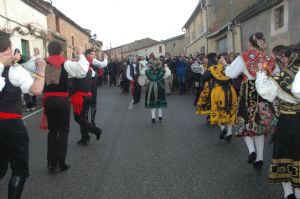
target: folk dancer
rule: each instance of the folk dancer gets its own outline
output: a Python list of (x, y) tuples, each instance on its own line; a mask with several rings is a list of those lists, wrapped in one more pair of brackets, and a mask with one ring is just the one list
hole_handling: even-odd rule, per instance
[(108, 61), (107, 62), (108, 57), (105, 53), (103, 62), (99, 61), (100, 60), (95, 59), (95, 51), (91, 50), (93, 49), (87, 49), (85, 53), (87, 59), (90, 65), (92, 70), (91, 89), (92, 94), (91, 111), (91, 123), (96, 127), (95, 120), (97, 109), (97, 87), (98, 75), (98, 71), (103, 69), (103, 68), (107, 67)]
[[(274, 61), (264, 53), (265, 45), (265, 40), (262, 33), (258, 32), (250, 36), (248, 44), (248, 50), (244, 52), (233, 61), (234, 62), (225, 68), (225, 75), (232, 79), (236, 78), (241, 74), (243, 74), (243, 80), (241, 85), (238, 103), (238, 117), (236, 126), (233, 130), (236, 136), (243, 137), (249, 150), (248, 163), (253, 164), (254, 168), (261, 168), (263, 164), (264, 136), (274, 131), (276, 124), (276, 119), (274, 115), (274, 111), (270, 103), (260, 97), (257, 93), (255, 85), (256, 74), (259, 69), (259, 64), (265, 64), (271, 74), (275, 67)], [(221, 58), (221, 62), (224, 66), (227, 64), (225, 59)]]
[(273, 140), (273, 151), (272, 160), (269, 171), (268, 181), (271, 183), (282, 183), (284, 191), (284, 197), (288, 199), (300, 199), (300, 176), (299, 172), (300, 168), (299, 161), (300, 163), (300, 136), (299, 132), (300, 126), (300, 83), (299, 79), (300, 75), (299, 69), (300, 65), (300, 45), (296, 47), (290, 47), (287, 51), (287, 57), (289, 57), (289, 64), (280, 71), (268, 78), (268, 71), (263, 66), (261, 71), (257, 73), (256, 86), (258, 94), (270, 102), (273, 102), (277, 97), (279, 102), (279, 111), (280, 113), (277, 128)]
[[(63, 55), (63, 48), (60, 42), (51, 41), (48, 46), (48, 51), (49, 57), (47, 57), (47, 64), (45, 76), (46, 77), (43, 98), (44, 112), (47, 119), (49, 132), (48, 131), (47, 147), (47, 152), (48, 168), (50, 172), (54, 172), (58, 166), (61, 171), (68, 170), (70, 166), (65, 163), (68, 145), (68, 138), (70, 126), (70, 104), (68, 88), (68, 78), (85, 78), (89, 65), (80, 48), (76, 48), (76, 54), (79, 58), (78, 62), (69, 61)], [(42, 128), (47, 129), (44, 124)]]
[[(222, 64), (212, 66), (207, 70), (206, 70), (202, 78), (203, 82), (213, 80), (214, 85), (211, 91), (210, 98), (211, 109), (210, 112), (210, 125), (219, 125), (221, 128), (221, 133), (219, 137), (221, 139), (225, 139), (226, 141), (230, 141), (232, 137), (232, 127), (235, 123), (237, 118), (237, 96), (235, 90), (232, 85), (230, 79), (225, 75), (224, 71), (224, 67)], [(203, 83), (200, 84), (203, 85)]]
[(137, 79), (140, 74), (141, 69), (139, 63), (136, 62), (136, 58), (134, 57), (130, 57), (129, 60), (129, 65), (127, 66), (126, 75), (127, 79), (130, 81), (130, 86), (133, 98), (133, 104), (136, 104), (140, 102), (141, 94), (141, 86), (138, 84)]
[(167, 106), (167, 101), (166, 97), (165, 84), (164, 80), (171, 75), (171, 70), (167, 67), (166, 63), (162, 68), (161, 63), (161, 62), (152, 58), (150, 58), (148, 65), (147, 63), (148, 69), (144, 70), (141, 71), (141, 74), (146, 76), (145, 77), (149, 80), (146, 91), (145, 96), (145, 108), (151, 108), (152, 123), (155, 123), (156, 119), (156, 110), (158, 110), (159, 121), (163, 121), (163, 113), (162, 108), (168, 107)]
[(12, 65), (13, 60), (11, 43), (9, 34), (0, 31), (0, 130), (0, 178), (4, 177), (10, 164), (12, 172), (8, 187), (8, 199), (17, 199), (21, 198), (22, 191), (27, 177), (29, 176), (29, 163), (28, 159), (29, 151), (29, 139), (27, 130), (22, 119), (22, 104), (21, 93), (29, 93), (35, 95), (41, 95), (44, 85), (45, 66), (46, 66), (45, 62), (41, 59), (36, 60), (36, 69), (35, 78), (33, 79), (28, 71), (21, 66)]

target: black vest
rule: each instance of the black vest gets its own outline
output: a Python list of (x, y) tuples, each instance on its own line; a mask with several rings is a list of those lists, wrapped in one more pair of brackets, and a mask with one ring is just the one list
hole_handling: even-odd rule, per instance
[(95, 72), (95, 77), (92, 77), (94, 80), (98, 78), (98, 70), (100, 69), (92, 64), (91, 66), (92, 68)]
[[(68, 92), (68, 74), (65, 69), (64, 66), (64, 62), (61, 66), (61, 73), (59, 81), (59, 84), (55, 85), (57, 84), (52, 84), (46, 85), (45, 83), (44, 91), (42, 92)], [(46, 66), (48, 67), (52, 67), (54, 66), (48, 65)]]
[[(136, 65), (135, 69), (132, 63), (131, 65), (130, 63), (130, 74), (133, 79), (135, 79), (139, 76), (140, 72), (139, 68), (139, 64), (136, 64)], [(134, 68), (135, 70), (136, 74), (134, 72)]]
[(90, 92), (91, 90), (91, 76), (92, 72), (93, 71), (89, 70), (84, 78), (73, 78), (73, 87), (72, 92), (73, 94), (79, 91), (82, 92)]
[(3, 72), (1, 76), (5, 78), (5, 85), (3, 89), (0, 93), (0, 112), (13, 113), (17, 114), (21, 114), (22, 112), (22, 101), (21, 96), (22, 92), (20, 88), (18, 87), (13, 86), (9, 80), (8, 75), (10, 67), (5, 67)]

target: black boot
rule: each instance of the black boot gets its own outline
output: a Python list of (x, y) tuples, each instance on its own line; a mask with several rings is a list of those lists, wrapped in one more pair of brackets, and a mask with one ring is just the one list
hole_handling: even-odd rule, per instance
[(2, 159), (1, 157), (0, 162), (0, 179), (2, 179), (5, 175), (8, 169), (8, 162), (6, 158), (4, 158)]
[(226, 128), (225, 128), (220, 132), (219, 137), (219, 139), (222, 139), (220, 140), (224, 139), (227, 132), (226, 133)]
[(296, 196), (293, 194), (291, 194), (287, 196), (286, 199), (296, 199)]
[(93, 129), (92, 133), (95, 134), (97, 140), (99, 140), (102, 132), (102, 129), (98, 127), (95, 126)]
[(69, 169), (70, 167), (70, 165), (66, 164), (65, 161), (63, 161), (59, 163), (59, 169), (60, 167), (61, 171), (65, 171)]
[(153, 118), (152, 119), (152, 123), (154, 124), (156, 120)]
[(21, 197), (21, 196), (25, 182), (25, 179), (23, 177), (19, 176), (12, 176), (9, 182), (8, 191), (8, 199), (20, 199)]
[(55, 171), (57, 167), (57, 162), (53, 161), (48, 161), (48, 166), (47, 167), (50, 173), (56, 172)]
[(255, 163), (256, 158), (256, 154), (257, 153), (253, 152), (249, 155), (248, 159), (248, 163), (251, 164)]
[(77, 143), (79, 145), (84, 145), (85, 146), (89, 144), (90, 142), (90, 136), (86, 137), (82, 137)]

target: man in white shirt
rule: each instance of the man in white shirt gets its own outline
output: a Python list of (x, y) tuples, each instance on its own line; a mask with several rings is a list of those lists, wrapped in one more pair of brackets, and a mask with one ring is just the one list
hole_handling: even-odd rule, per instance
[(9, 163), (12, 171), (12, 174), (8, 187), (8, 199), (17, 199), (21, 198), (22, 191), (27, 177), (29, 176), (29, 163), (28, 159), (29, 141), (27, 130), (22, 119), (22, 104), (21, 93), (29, 93), (35, 95), (41, 95), (44, 85), (44, 79), (46, 63), (41, 59), (36, 60), (35, 80), (31, 77), (30, 73), (20, 66), (11, 66), (14, 59), (12, 55), (12, 48), (10, 39), (10, 35), (4, 32), (0, 31), (0, 130), (0, 178), (4, 177), (8, 168)]
[(137, 81), (138, 77), (140, 74), (141, 69), (139, 64), (137, 63), (136, 62), (136, 58), (134, 57), (130, 57), (129, 60), (129, 65), (127, 66), (126, 75), (127, 78), (130, 82), (130, 87), (132, 92), (133, 98), (133, 104), (136, 104), (140, 102), (141, 94), (141, 87), (138, 83)]

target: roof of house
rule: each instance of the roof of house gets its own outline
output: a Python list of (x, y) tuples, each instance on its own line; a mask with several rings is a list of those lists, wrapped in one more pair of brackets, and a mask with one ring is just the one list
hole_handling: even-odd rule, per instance
[(281, 3), (284, 0), (263, 0), (259, 1), (253, 5), (246, 9), (238, 15), (231, 21), (235, 22), (241, 22), (246, 20), (268, 9), (272, 7), (277, 4)]
[(43, 5), (40, 0), (21, 0), (21, 1), (34, 8), (40, 12), (46, 15), (50, 14), (50, 12), (47, 8), (46, 9)]
[(185, 36), (185, 34), (183, 34), (176, 36), (162, 41), (164, 42), (168, 42), (174, 40), (181, 39), (179, 38), (184, 38)]
[(120, 46), (122, 47), (122, 52), (124, 52), (124, 53), (133, 51), (147, 47), (160, 43), (159, 41), (148, 38), (144, 38), (144, 39), (134, 41), (134, 42), (124, 45)]
[(199, 13), (202, 8), (203, 4), (202, 0), (199, 0), (199, 1), (196, 7), (187, 21), (182, 28), (182, 29), (187, 27), (193, 20), (198, 13)]

